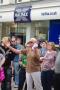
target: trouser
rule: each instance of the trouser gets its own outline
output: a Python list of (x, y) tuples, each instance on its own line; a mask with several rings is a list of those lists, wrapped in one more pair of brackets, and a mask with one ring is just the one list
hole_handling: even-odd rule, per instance
[(60, 90), (60, 74), (55, 74), (54, 83), (54, 90)]
[(19, 85), (19, 63), (14, 61), (14, 80), (16, 85)]
[(51, 90), (53, 85), (54, 73), (54, 71), (50, 70), (46, 71), (42, 71), (41, 74), (41, 80), (43, 88), (43, 90)]
[(11, 81), (12, 71), (10, 67), (8, 68), (6, 68), (4, 69), (5, 73), (5, 78), (3, 82), (2, 80), (1, 89), (2, 90), (11, 90)]
[(37, 90), (42, 90), (41, 79), (41, 72), (39, 71), (35, 72), (30, 73), (26, 72), (26, 76), (27, 86), (27, 90), (33, 90), (33, 83), (34, 81), (34, 85), (36, 89)]
[(26, 77), (25, 68), (24, 67), (20, 67), (19, 76), (19, 85), (18, 90), (22, 90)]

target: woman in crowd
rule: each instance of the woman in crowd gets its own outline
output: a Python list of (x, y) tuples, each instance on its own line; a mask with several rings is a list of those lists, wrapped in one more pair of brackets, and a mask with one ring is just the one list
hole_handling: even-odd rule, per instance
[(50, 42), (48, 42), (47, 45), (47, 51), (44, 57), (41, 57), (40, 60), (42, 60), (41, 69), (41, 80), (43, 88), (43, 90), (52, 90), (53, 79), (54, 73), (55, 60), (56, 56), (55, 46), (54, 43)]
[(41, 47), (40, 52), (40, 53), (42, 57), (45, 56), (45, 55), (47, 51), (47, 42), (46, 41), (42, 41), (40, 44)]
[(10, 47), (9, 48), (9, 49), (18, 54), (20, 53), (24, 54), (22, 53), (26, 53), (27, 57), (27, 60), (26, 73), (27, 86), (27, 90), (33, 90), (33, 85), (32, 87), (34, 81), (34, 85), (36, 89), (37, 90), (41, 90), (39, 89), (43, 90), (42, 89), (40, 78), (41, 73), (40, 72), (41, 69), (40, 64), (40, 55), (37, 43), (37, 40), (35, 38), (31, 38), (29, 42), (27, 44), (29, 45), (27, 49), (21, 50), (17, 50), (13, 48), (8, 44), (10, 43), (6, 43), (6, 46)]

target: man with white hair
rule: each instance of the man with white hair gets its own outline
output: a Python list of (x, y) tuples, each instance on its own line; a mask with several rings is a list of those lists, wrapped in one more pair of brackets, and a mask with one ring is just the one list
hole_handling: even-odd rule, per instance
[(27, 43), (28, 44), (28, 48), (24, 49), (25, 50), (20, 50), (14, 49), (14, 48), (10, 46), (10, 43), (6, 43), (6, 46), (11, 50), (17, 54), (26, 54), (27, 55), (27, 59), (26, 72), (26, 76), (27, 86), (27, 90), (33, 90), (33, 85), (32, 87), (33, 83), (33, 81), (36, 89), (36, 90), (40, 90), (41, 89), (42, 90), (41, 80), (40, 76), (41, 74), (40, 69), (41, 71), (40, 59), (40, 55), (37, 43), (37, 40), (35, 38), (31, 38)]

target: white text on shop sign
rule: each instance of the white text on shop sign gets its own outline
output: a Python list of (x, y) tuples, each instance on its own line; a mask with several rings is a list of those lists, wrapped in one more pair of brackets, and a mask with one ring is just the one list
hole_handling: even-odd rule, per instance
[(21, 16), (19, 17), (28, 16), (28, 13), (21, 12), (19, 15), (18, 13), (14, 15), (17, 17), (18, 17)]
[(17, 10), (18, 13), (15, 14), (16, 17), (24, 17), (28, 16), (28, 12), (22, 11)]
[(15, 9), (14, 16), (14, 20), (15, 22), (19, 22), (23, 23), (26, 22), (30, 22), (31, 20), (30, 15), (31, 7), (18, 7)]

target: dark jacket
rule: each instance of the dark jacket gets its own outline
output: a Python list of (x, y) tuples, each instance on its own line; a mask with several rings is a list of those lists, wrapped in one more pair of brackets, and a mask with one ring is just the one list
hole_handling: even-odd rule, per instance
[(3, 66), (7, 68), (10, 67), (11, 63), (11, 62), (14, 58), (15, 57), (15, 53), (14, 53), (7, 48), (3, 47), (5, 46), (0, 45), (0, 53), (2, 53), (5, 57), (5, 62)]

